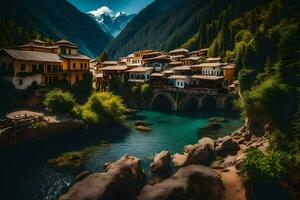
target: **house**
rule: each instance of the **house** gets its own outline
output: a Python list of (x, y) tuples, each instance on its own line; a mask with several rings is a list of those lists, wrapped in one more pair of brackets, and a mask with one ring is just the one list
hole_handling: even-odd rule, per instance
[(191, 78), (191, 85), (192, 87), (201, 88), (207, 88), (218, 89), (222, 89), (224, 86), (224, 76), (206, 75), (192, 75)]
[(212, 58), (208, 58), (206, 59), (206, 63), (217, 63), (222, 61), (223, 60), (219, 57), (216, 57)]
[[(58, 41), (53, 45), (48, 45), (44, 42), (40, 40), (33, 40), (26, 44), (19, 47), (21, 50), (11, 50), (5, 49), (1, 51), (1, 55), (0, 62), (2, 65), (7, 67), (7, 59), (11, 60), (8, 65), (14, 73), (11, 79), (17, 89), (26, 89), (33, 83), (38, 85), (43, 84), (51, 84), (65, 79), (70, 85), (72, 85), (84, 79), (85, 75), (90, 74), (90, 58), (78, 52), (78, 46), (64, 39), (59, 41)], [(24, 76), (20, 79), (20, 75)], [(18, 84), (16, 84), (16, 80), (18, 80)]]
[(24, 51), (32, 51), (48, 53), (53, 53), (58, 54), (59, 46), (57, 45), (47, 45), (46, 42), (36, 39), (34, 40), (32, 40), (27, 43), (23, 45), (19, 46), (19, 50)]
[(151, 82), (152, 86), (157, 87), (163, 86), (163, 85), (167, 84), (167, 79), (166, 79), (168, 75), (164, 73), (154, 72), (156, 73), (152, 73), (150, 77), (151, 77)]
[(125, 81), (125, 73), (128, 69), (129, 68), (125, 65), (114, 65), (112, 66), (108, 66), (101, 69), (103, 76), (103, 80), (105, 81), (109, 81), (115, 79), (119, 80), (124, 83)]
[(226, 87), (227, 86), (231, 85), (234, 81), (234, 78), (235, 68), (233, 64), (228, 64), (228, 65), (223, 67), (224, 75), (224, 79)]
[(190, 82), (190, 78), (188, 76), (182, 75), (172, 75), (168, 77), (169, 83), (170, 84), (175, 87), (183, 89), (187, 86), (188, 86)]
[(174, 75), (189, 75), (187, 76), (191, 75), (191, 67), (189, 66), (180, 66), (176, 67), (172, 69), (174, 73)]
[(218, 76), (219, 75), (223, 76), (224, 75), (223, 68), (223, 67), (227, 65), (228, 64), (224, 63), (217, 62), (215, 63), (203, 63), (192, 67), (194, 68), (199, 67), (197, 68), (201, 68), (201, 74), (204, 75), (214, 75)]
[(172, 61), (176, 62), (180, 62), (183, 59), (187, 57), (189, 51), (186, 49), (181, 48), (179, 49), (175, 49), (169, 52), (170, 58), (171, 56)]
[(144, 51), (139, 51), (135, 52), (127, 57), (131, 58), (127, 60), (130, 62), (127, 62), (127, 65), (131, 65), (140, 66), (143, 64), (142, 59), (143, 61), (143, 56), (145, 55), (153, 52), (153, 50), (142, 50)]
[(191, 56), (191, 57), (186, 58), (182, 59), (183, 66), (184, 65), (195, 65), (200, 63), (203, 59), (202, 57)]
[(128, 70), (129, 76), (128, 82), (129, 80), (129, 82), (140, 83), (144, 83), (150, 80), (150, 74), (152, 73), (153, 69), (152, 67), (137, 67), (139, 68), (135, 68)]
[(147, 58), (143, 60), (144, 66), (148, 67), (152, 67), (154, 71), (159, 72), (163, 70), (169, 66), (169, 64), (171, 61), (170, 57), (167, 55), (161, 55), (151, 58)]
[[(71, 85), (83, 80), (85, 75), (89, 74), (90, 72), (90, 68), (89, 70), (90, 64), (90, 58), (84, 55), (78, 54), (60, 54), (60, 56), (63, 60), (63, 71), (64, 77), (68, 82)], [(74, 51), (69, 51), (72, 52)]]
[[(0, 52), (0, 64), (1, 77), (9, 81), (14, 85), (16, 89), (23, 90), (27, 89), (30, 85), (40, 85), (47, 82), (52, 81), (62, 80), (63, 78), (62, 69), (63, 71), (63, 60), (57, 54), (40, 52), (3, 49)], [(50, 80), (48, 79), (50, 74), (52, 75)]]

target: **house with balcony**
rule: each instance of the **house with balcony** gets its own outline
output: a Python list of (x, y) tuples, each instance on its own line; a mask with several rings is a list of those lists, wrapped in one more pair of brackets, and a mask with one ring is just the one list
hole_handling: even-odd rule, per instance
[(153, 71), (153, 68), (151, 67), (136, 67), (138, 68), (134, 68), (129, 70), (128, 69), (129, 77), (128, 81), (134, 83), (144, 83), (149, 81), (150, 80), (150, 76)]
[[(0, 52), (0, 76), (5, 79), (9, 81), (14, 85), (16, 89), (23, 90), (27, 89), (30, 85), (39, 85), (60, 80), (62, 80), (63, 76), (61, 73), (63, 68), (63, 60), (57, 54), (40, 52), (3, 49)], [(47, 74), (52, 74), (52, 76), (47, 76)]]
[[(40, 40), (33, 40), (26, 44), (18, 47), (21, 50), (14, 50), (2, 49), (1, 54), (0, 63), (7, 63), (7, 59), (14, 60), (8, 63), (9, 65), (4, 64), (2, 65), (13, 69), (14, 72), (12, 80), (13, 83), (17, 89), (27, 89), (33, 82), (38, 85), (45, 84), (45, 85), (54, 83), (58, 81), (65, 80), (71, 85), (83, 80), (85, 76), (90, 73), (90, 58), (79, 53), (78, 46), (65, 39), (58, 41), (53, 45), (49, 45)], [(22, 74), (22, 79), (20, 79), (20, 74)], [(18, 84), (16, 84), (16, 80), (18, 80)]]

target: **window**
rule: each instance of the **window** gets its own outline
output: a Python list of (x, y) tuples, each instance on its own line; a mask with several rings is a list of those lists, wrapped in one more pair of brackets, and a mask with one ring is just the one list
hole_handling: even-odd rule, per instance
[(32, 66), (32, 72), (37, 72), (37, 66), (38, 65), (34, 64)]
[(23, 79), (19, 79), (18, 83), (19, 85), (23, 85)]
[(38, 70), (40, 71), (38, 72), (43, 72), (44, 70), (44, 64), (39, 64)]
[(47, 65), (47, 72), (51, 72), (51, 65)]
[(76, 63), (73, 63), (73, 69), (77, 68), (76, 67)]
[(87, 64), (84, 64), (84, 68), (86, 69), (87, 68)]
[(83, 63), (80, 63), (80, 68), (83, 69)]
[(25, 64), (21, 64), (21, 71), (25, 71), (26, 69), (26, 65)]

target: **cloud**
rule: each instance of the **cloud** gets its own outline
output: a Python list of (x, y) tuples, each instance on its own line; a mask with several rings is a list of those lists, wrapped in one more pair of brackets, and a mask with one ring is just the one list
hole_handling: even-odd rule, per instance
[(88, 13), (93, 15), (97, 17), (98, 17), (104, 14), (109, 15), (113, 15), (113, 11), (108, 7), (107, 6), (103, 6), (95, 10), (89, 11)]

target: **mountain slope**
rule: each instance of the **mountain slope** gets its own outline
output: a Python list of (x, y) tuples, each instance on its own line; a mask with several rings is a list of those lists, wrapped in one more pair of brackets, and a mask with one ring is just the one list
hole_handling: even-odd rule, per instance
[[(97, 23), (97, 22), (87, 15), (81, 12), (71, 4), (64, 0), (8, 0), (0, 8), (0, 15), (1, 21), (11, 21), (16, 27), (20, 27), (40, 33), (45, 36), (54, 40), (57, 40), (62, 38), (66, 38), (79, 45), (82, 52), (92, 56), (97, 56), (107, 45), (111, 38), (111, 36), (103, 32)], [(12, 38), (12, 44), (13, 42), (14, 38)], [(16, 42), (14, 45), (18, 45)], [(20, 39), (16, 41), (23, 40)]]
[(127, 15), (126, 13), (122, 12), (118, 12), (116, 13), (112, 10), (106, 6), (102, 6), (102, 7), (96, 10), (89, 11), (88, 14), (98, 22), (103, 30), (108, 33), (114, 37), (116, 37), (126, 26), (136, 15), (136, 14)]
[[(107, 49), (111, 57), (118, 57), (129, 53), (136, 50), (149, 48), (162, 49), (161, 42), (167, 40), (169, 35), (173, 33), (175, 29), (179, 28), (183, 24), (181, 19), (172, 18), (171, 14), (180, 9), (185, 4), (186, 0), (159, 0), (155, 1), (139, 13), (116, 38), (112, 40)], [(170, 24), (167, 27), (166, 24)]]
[(178, 0), (174, 1), (166, 0), (157, 0), (151, 4), (138, 14), (119, 35), (119, 36), (111, 41), (108, 47), (109, 54), (113, 57), (118, 57), (122, 55), (125, 55), (135, 50), (151, 48), (161, 50), (169, 50), (181, 46), (197, 33), (199, 32), (201, 24), (212, 23), (209, 32), (209, 37), (214, 38), (218, 32), (219, 28), (226, 19), (225, 19), (223, 11), (228, 6), (236, 7), (238, 10), (232, 10), (229, 18), (233, 18), (238, 16), (242, 13), (256, 6), (267, 2), (267, 0), (256, 1), (256, 0), (245, 3), (239, 0), (224, 0), (220, 1), (216, 0)]

